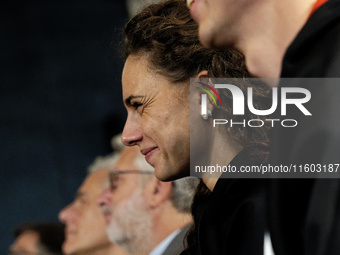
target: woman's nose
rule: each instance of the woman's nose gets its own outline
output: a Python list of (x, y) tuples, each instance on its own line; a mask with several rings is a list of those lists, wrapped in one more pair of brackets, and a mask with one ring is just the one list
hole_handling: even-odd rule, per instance
[(129, 146), (138, 145), (141, 140), (142, 140), (143, 136), (139, 122), (140, 121), (135, 118), (132, 118), (128, 116), (123, 131), (121, 139), (123, 144), (126, 146)]

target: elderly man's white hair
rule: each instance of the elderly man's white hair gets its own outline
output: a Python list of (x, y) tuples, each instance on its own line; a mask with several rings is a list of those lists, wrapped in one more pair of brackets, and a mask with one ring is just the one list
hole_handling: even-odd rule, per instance
[[(88, 173), (92, 173), (103, 169), (109, 169), (114, 167), (118, 160), (121, 152), (125, 147), (122, 143), (121, 140), (121, 133), (118, 134), (111, 139), (111, 145), (114, 151), (114, 152), (105, 156), (98, 156), (94, 161), (88, 168)], [(141, 153), (139, 156), (137, 156), (134, 163), (139, 170), (141, 170), (153, 172), (153, 169), (145, 160)]]

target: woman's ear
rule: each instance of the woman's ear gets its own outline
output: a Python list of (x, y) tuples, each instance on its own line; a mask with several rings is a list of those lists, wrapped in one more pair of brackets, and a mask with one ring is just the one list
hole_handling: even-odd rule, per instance
[[(202, 109), (206, 109), (204, 113), (202, 111), (201, 114), (200, 114), (204, 120), (206, 120), (210, 118), (214, 109), (213, 103), (211, 99), (205, 95), (204, 105), (202, 108), (202, 102), (203, 104), (202, 98), (202, 94), (205, 94), (205, 92), (199, 91), (197, 99), (199, 101), (197, 102), (201, 110)], [(194, 78), (203, 79), (198, 82), (199, 83), (203, 84), (201, 82), (208, 84), (209, 82), (209, 75), (208, 70), (202, 70), (204, 71), (200, 71)]]
[(208, 71), (206, 70), (202, 70), (204, 71), (199, 72), (195, 78), (209, 78), (208, 73)]

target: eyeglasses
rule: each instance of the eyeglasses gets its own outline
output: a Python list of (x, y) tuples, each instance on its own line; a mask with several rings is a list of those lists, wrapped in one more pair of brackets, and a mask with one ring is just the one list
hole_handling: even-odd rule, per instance
[(119, 175), (122, 174), (146, 174), (151, 175), (155, 174), (151, 171), (139, 170), (112, 170), (109, 172), (109, 176), (110, 190), (113, 191), (117, 188), (119, 180)]

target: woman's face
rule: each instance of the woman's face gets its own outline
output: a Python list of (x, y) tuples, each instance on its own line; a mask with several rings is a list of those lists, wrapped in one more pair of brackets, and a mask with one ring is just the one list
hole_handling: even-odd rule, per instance
[(174, 83), (170, 82), (163, 76), (148, 68), (148, 61), (147, 57), (130, 55), (126, 60), (122, 76), (123, 99), (128, 115), (122, 136), (123, 143), (128, 146), (138, 145), (147, 162), (155, 168), (155, 174), (158, 179), (164, 181), (172, 180), (189, 175), (190, 171), (189, 167), (190, 159), (190, 98), (189, 81), (181, 83)]

